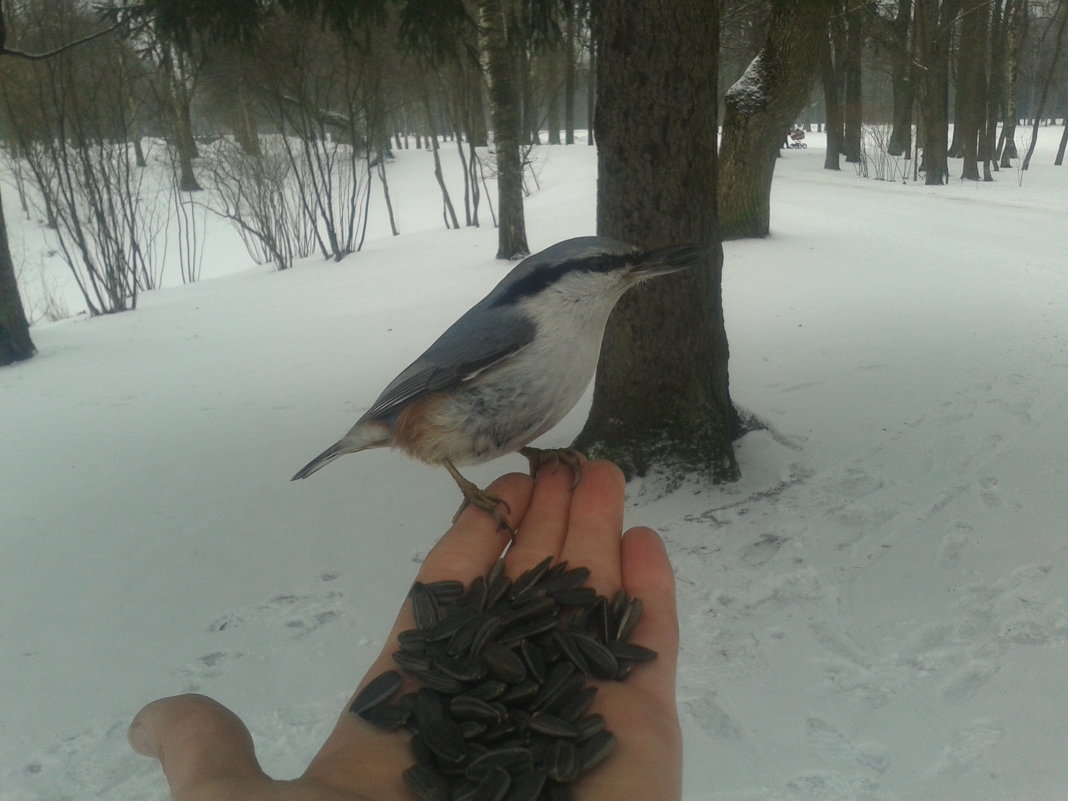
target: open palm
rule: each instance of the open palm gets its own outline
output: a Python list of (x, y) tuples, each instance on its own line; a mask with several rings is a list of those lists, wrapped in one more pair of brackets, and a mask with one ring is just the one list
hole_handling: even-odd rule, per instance
[[(637, 666), (626, 682), (598, 682), (599, 691), (589, 711), (602, 714), (619, 742), (611, 757), (575, 784), (575, 797), (581, 801), (615, 801), (623, 797), (637, 801), (671, 801), (681, 794), (681, 740), (675, 703), (675, 669), (678, 644), (673, 575), (661, 542), (649, 528), (634, 528), (622, 535), (624, 482), (617, 468), (606, 462), (587, 462), (575, 487), (569, 469), (542, 468), (536, 483), (516, 473), (500, 478), (488, 489), (510, 505), (509, 520), (519, 533), (505, 555), (506, 573), (513, 578), (548, 556), (591, 569), (589, 584), (610, 598), (620, 587), (645, 601), (645, 611), (631, 639), (660, 652), (657, 661)], [(302, 777), (288, 782), (269, 779), (258, 765), (248, 729), (232, 712), (204, 696), (186, 695), (153, 702), (140, 711), (130, 728), (130, 740), (136, 751), (160, 759), (175, 801), (399, 801), (412, 798), (400, 775), (413, 762), (406, 733), (380, 731), (346, 710)], [(485, 512), (468, 508), (440, 540), (422, 564), (417, 580), (427, 582), (453, 578), (466, 582), (489, 571), (511, 540)], [(409, 602), (404, 602), (386, 646), (360, 685), (394, 666), (391, 656), (397, 632), (415, 627)]]

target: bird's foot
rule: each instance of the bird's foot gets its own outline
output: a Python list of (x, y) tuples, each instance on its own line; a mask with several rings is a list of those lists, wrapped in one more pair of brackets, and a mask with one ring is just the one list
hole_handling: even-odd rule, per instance
[(509, 514), (511, 510), (508, 503), (502, 499), (481, 489), (477, 485), (463, 477), (449, 461), (444, 461), (445, 465), (456, 482), (463, 495), (463, 501), (453, 517), (452, 521), (454, 524), (464, 510), (470, 505), (487, 512), (495, 518), (498, 523), (498, 528), (507, 529), (515, 538), (516, 532), (499, 508), (501, 505)]
[(506, 501), (479, 488), (472, 483), (469, 490), (461, 489), (464, 494), (464, 498), (453, 518), (454, 524), (464, 510), (470, 505), (487, 512), (497, 520), (499, 528), (507, 529), (514, 538), (516, 533), (498, 506), (503, 506), (507, 512), (510, 512), (510, 507)]
[(564, 448), (542, 449), (527, 446), (519, 449), (519, 453), (528, 459), (531, 477), (535, 478), (541, 466), (550, 463), (554, 465), (565, 464), (572, 469), (574, 478), (573, 487), (577, 486), (581, 479), (581, 464), (585, 456), (574, 448)]

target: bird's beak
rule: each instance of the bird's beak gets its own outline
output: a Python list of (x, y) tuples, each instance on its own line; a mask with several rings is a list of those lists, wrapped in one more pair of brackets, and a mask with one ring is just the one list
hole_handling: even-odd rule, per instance
[(708, 248), (689, 244), (666, 247), (645, 252), (639, 256), (637, 261), (628, 274), (628, 279), (634, 282), (691, 268), (698, 263), (710, 252)]

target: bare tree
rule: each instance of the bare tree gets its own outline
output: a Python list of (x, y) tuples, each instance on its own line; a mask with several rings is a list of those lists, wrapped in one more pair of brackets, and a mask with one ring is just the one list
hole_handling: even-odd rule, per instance
[[(0, 367), (30, 358), (37, 352), (29, 333), (29, 322), (26, 316), (20, 293), (9, 241), (2, 203), (0, 203)], [(117, 25), (108, 26), (44, 51), (30, 52), (9, 46), (4, 3), (0, 3), (0, 57), (15, 57), (28, 60), (39, 60), (49, 58), (65, 51), (107, 35), (117, 29)]]

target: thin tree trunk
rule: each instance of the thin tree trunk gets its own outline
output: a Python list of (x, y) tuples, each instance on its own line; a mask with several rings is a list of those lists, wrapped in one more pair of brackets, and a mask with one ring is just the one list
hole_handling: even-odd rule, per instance
[(828, 32), (822, 45), (820, 56), (820, 71), (824, 94), (826, 111), (826, 147), (824, 169), (840, 171), (840, 156), (842, 148), (843, 117), (838, 88), (837, 72), (834, 63), (832, 38)]
[(610, 319), (603, 344), (589, 419), (574, 446), (617, 462), (628, 476), (655, 470), (672, 482), (694, 474), (725, 482), (737, 478), (738, 469), (730, 443), (739, 426), (728, 392), (728, 352), (721, 301), (722, 251), (717, 240), (716, 202), (717, 54), (719, 9), (716, 0), (602, 0), (593, 21), (597, 49), (598, 233), (646, 248), (691, 241), (710, 248), (704, 264), (686, 273), (657, 280), (625, 296)]
[(565, 70), (564, 85), (564, 110), (565, 144), (574, 144), (574, 129), (575, 125), (574, 114), (574, 108), (576, 76), (576, 55), (575, 50), (576, 28), (576, 10), (573, 4), (568, 4), (566, 9), (564, 43), (564, 66)]
[(923, 144), (923, 157), (926, 185), (943, 185), (948, 179), (947, 151), (948, 147), (948, 66), (950, 37), (953, 22), (963, 0), (917, 0), (916, 23), (919, 52), (921, 59), (920, 105), (924, 135)]
[[(863, 8), (860, 4), (848, 3), (846, 13), (848, 27), (846, 39), (845, 62), (843, 66), (845, 78), (844, 125), (844, 138), (843, 145), (846, 162), (857, 163), (861, 162), (863, 105), (862, 96), (863, 16)], [(803, 9), (800, 14), (807, 14)]]
[[(984, 126), (987, 101), (987, 61), (989, 6), (988, 2), (981, 2), (968, 9), (963, 16), (961, 38), (961, 70), (958, 74), (958, 97), (954, 138), (963, 161), (961, 179), (966, 180), (980, 180), (978, 160), (980, 133)], [(968, 91), (963, 92), (964, 85)]]
[(1019, 157), (1015, 142), (1015, 132), (1018, 121), (1017, 96), (1020, 50), (1023, 39), (1023, 26), (1026, 20), (1027, 0), (1014, 0), (1011, 18), (1007, 31), (1007, 52), (1008, 64), (1006, 72), (1005, 106), (1004, 121), (1002, 131), (1001, 158), (1000, 167), (1005, 168), (1011, 167), (1011, 159)]
[(483, 44), (487, 65), (498, 172), (498, 198), (499, 218), (497, 259), (518, 259), (530, 254), (526, 238), (523, 201), (522, 168), (519, 146), (520, 128), (520, 111), (514, 72), (514, 60), (509, 48), (502, 4), (493, 0), (480, 0)]
[(912, 0), (900, 0), (893, 27), (894, 37), (894, 46), (891, 53), (893, 108), (892, 129), (887, 148), (888, 155), (909, 157), (912, 140), (912, 115), (914, 99), (914, 72), (909, 33), (912, 8)]

